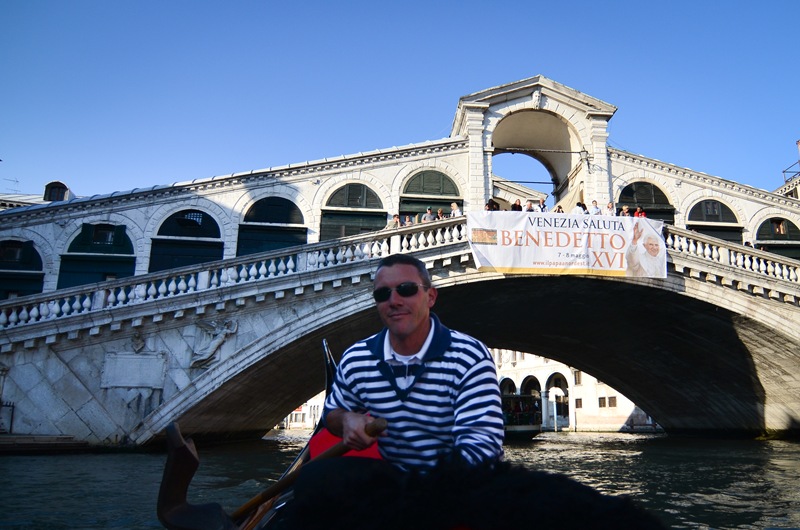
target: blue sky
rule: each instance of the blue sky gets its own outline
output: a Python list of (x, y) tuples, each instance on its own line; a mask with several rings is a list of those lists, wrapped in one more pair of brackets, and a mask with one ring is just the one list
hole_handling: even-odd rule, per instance
[[(40, 194), (49, 180), (61, 180), (80, 196), (166, 184), (443, 138), (448, 136), (459, 96), (540, 74), (619, 107), (609, 126), (611, 146), (772, 191), (783, 183), (782, 170), (797, 162), (800, 136), (800, 50), (797, 38), (800, 4), (797, 0), (750, 2), (680, 1), (462, 2), (319, 2), (121, 0), (4, 0), (0, 8), (0, 193)], [(499, 175), (526, 181), (539, 170), (533, 165), (496, 165)]]

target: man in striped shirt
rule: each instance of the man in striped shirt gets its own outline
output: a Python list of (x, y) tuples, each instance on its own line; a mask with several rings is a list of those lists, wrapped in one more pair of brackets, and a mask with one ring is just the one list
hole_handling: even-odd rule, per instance
[(363, 449), (378, 441), (365, 433), (365, 426), (376, 417), (387, 419), (388, 429), (379, 440), (379, 449), (384, 458), (404, 470), (426, 470), (443, 461), (458, 461), (473, 465), (499, 460), (502, 456), (503, 428), (500, 394), (494, 361), (483, 343), (463, 333), (446, 328), (431, 311), (438, 295), (423, 262), (406, 254), (395, 254), (380, 260), (375, 276), (373, 296), (385, 328), (377, 334), (353, 345), (343, 354), (332, 390), (325, 403), (324, 420), (327, 428), (352, 449)]

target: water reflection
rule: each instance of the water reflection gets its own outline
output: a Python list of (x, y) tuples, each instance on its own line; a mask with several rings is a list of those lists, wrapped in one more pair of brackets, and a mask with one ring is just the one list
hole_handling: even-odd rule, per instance
[[(507, 459), (530, 468), (561, 473), (608, 494), (627, 494), (655, 513), (671, 528), (723, 528), (727, 529), (800, 528), (800, 494), (797, 477), (800, 473), (800, 444), (781, 441), (765, 442), (674, 438), (660, 435), (545, 433), (530, 442), (506, 445)], [(91, 454), (51, 456), (2, 456), (0, 460), (3, 493), (0, 497), (0, 529), (78, 528), (85, 529), (160, 529), (154, 510), (165, 459), (164, 454)], [(276, 480), (306, 442), (307, 432), (281, 432), (260, 442), (200, 449), (201, 465), (189, 491), (190, 503), (219, 502), (229, 513)]]
[(716, 440), (668, 437), (661, 435), (640, 435), (565, 433), (544, 433), (530, 443), (506, 446), (507, 459), (532, 468), (565, 474), (604, 493), (630, 495), (647, 508), (661, 515), (662, 520), (673, 528), (794, 528), (800, 526), (800, 495), (797, 490), (797, 477), (800, 470), (800, 447), (795, 443), (782, 441)]

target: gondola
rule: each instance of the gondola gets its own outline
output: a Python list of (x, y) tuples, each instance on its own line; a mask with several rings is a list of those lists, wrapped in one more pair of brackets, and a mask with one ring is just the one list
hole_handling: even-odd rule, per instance
[[(297, 477), (300, 467), (310, 460), (310, 440), (277, 482), (248, 501), (230, 515), (217, 503), (194, 505), (187, 502), (186, 498), (189, 485), (199, 465), (199, 457), (192, 438), (184, 439), (178, 424), (173, 422), (166, 429), (168, 455), (157, 500), (157, 517), (167, 530), (252, 530), (269, 528), (272, 520), (291, 497), (291, 487)], [(336, 365), (326, 340), (322, 340), (325, 354), (326, 396), (330, 393), (335, 373)], [(314, 458), (321, 459), (341, 456), (349, 450), (339, 442)], [(370, 426), (370, 433), (376, 435), (386, 428), (386, 420), (376, 419)], [(322, 432), (323, 426), (321, 420), (313, 431), (311, 439)]]

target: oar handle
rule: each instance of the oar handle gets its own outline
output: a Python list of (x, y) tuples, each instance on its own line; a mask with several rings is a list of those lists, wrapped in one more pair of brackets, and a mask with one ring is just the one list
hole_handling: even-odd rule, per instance
[[(248, 501), (234, 512), (230, 517), (236, 521), (248, 514), (254, 509), (269, 499), (280, 494), (294, 483), (299, 475), (300, 469), (298, 468), (284, 476), (272, 485)], [(339, 442), (314, 458), (313, 461), (342, 456), (350, 450), (343, 442)], [(387, 428), (388, 425), (386, 420), (382, 418), (376, 418), (365, 426), (365, 433), (372, 437), (376, 437)]]

